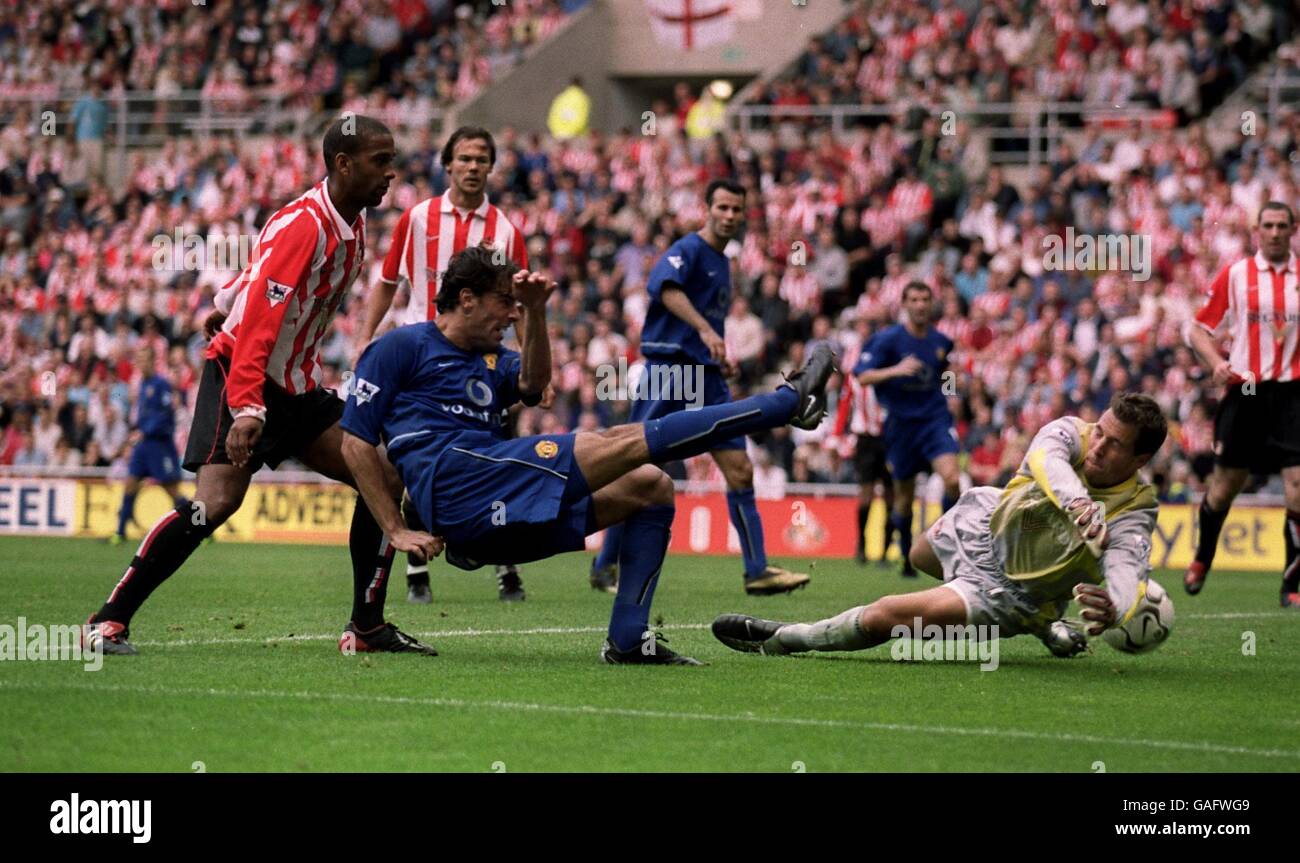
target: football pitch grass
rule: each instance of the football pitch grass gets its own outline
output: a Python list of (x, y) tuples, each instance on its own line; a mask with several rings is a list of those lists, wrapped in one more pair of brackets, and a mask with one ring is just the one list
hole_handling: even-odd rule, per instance
[[(7, 771), (799, 771), (1300, 771), (1300, 718), (1295, 711), (1300, 668), (1300, 615), (1278, 608), (1276, 574), (1215, 571), (1200, 597), (1185, 596), (1177, 572), (1155, 573), (1174, 598), (1178, 617), (1169, 643), (1145, 656), (1123, 655), (1096, 639), (1091, 656), (1057, 660), (1033, 637), (1002, 640), (997, 670), (982, 673), (977, 662), (894, 662), (888, 646), (860, 653), (771, 658), (733, 653), (714, 640), (706, 626), (720, 612), (736, 611), (789, 620), (814, 620), (889, 593), (932, 586), (931, 579), (905, 580), (893, 569), (841, 561), (779, 561), (813, 573), (811, 586), (790, 596), (748, 597), (742, 593), (738, 558), (674, 556), (665, 565), (653, 612), (673, 648), (711, 663), (706, 668), (605, 666), (598, 658), (612, 597), (588, 588), (586, 555), (570, 555), (522, 567), (528, 601), (499, 603), (491, 567), (467, 574), (439, 561), (432, 566), (433, 606), (408, 605), (399, 561), (389, 594), (389, 619), (437, 647), (441, 655), (339, 655), (336, 644), (350, 608), (351, 580), (346, 547), (216, 544), (204, 547), (149, 602), (132, 623), (136, 657), (106, 657), (97, 672), (76, 661), (0, 661), (0, 770)], [(0, 537), (0, 625), (81, 623), (110, 590), (134, 548), (84, 540)]]

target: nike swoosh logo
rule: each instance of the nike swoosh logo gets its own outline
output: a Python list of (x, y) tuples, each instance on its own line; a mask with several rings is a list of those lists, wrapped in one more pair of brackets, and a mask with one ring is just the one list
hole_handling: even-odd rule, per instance
[(439, 363), (438, 366), (440, 368), (449, 366), (455, 364), (455, 361), (450, 361), (448, 362)]
[(816, 397), (811, 395), (807, 397), (807, 405), (804, 410), (805, 416), (815, 406), (816, 402)]

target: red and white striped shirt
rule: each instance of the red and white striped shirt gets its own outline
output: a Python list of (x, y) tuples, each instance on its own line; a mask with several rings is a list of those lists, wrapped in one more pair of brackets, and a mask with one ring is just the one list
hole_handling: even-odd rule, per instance
[(392, 284), (403, 278), (411, 285), (410, 298), (401, 322), (405, 324), (424, 322), (436, 318), (435, 297), (451, 256), (469, 247), (485, 243), (503, 250), (509, 259), (526, 269), (528, 261), (524, 237), (499, 208), (490, 204), (486, 197), (477, 209), (464, 214), (453, 205), (447, 194), (424, 200), (404, 212), (396, 226), (382, 270), (382, 281)]
[(324, 180), (275, 213), (259, 235), (255, 256), (246, 269), (218, 293), (213, 303), (228, 316), (221, 331), (207, 348), (208, 358), (227, 357), (231, 361), (226, 390), (229, 407), (235, 417), (250, 415), (265, 419), (263, 384), (268, 379), (291, 395), (310, 391), (321, 383), (320, 341), (329, 333), (335, 312), (363, 265), (365, 244), (365, 214), (363, 210), (351, 225), (346, 224), (332, 203)]
[(1264, 381), (1300, 381), (1300, 286), (1297, 282), (1297, 258), (1293, 252), (1284, 266), (1275, 268), (1260, 252), (1225, 267), (1211, 284), (1208, 301), (1195, 317), (1195, 322), (1216, 337), (1231, 331), (1229, 363), (1238, 383), (1245, 380)]
[(876, 397), (874, 387), (862, 384), (852, 375), (844, 375), (845, 382), (833, 432), (837, 436), (843, 435), (846, 430), (858, 435), (881, 436), (885, 417), (885, 410)]

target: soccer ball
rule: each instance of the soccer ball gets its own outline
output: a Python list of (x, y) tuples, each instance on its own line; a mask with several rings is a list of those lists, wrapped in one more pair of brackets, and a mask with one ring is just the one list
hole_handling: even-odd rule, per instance
[(1165, 642), (1171, 632), (1174, 619), (1174, 606), (1168, 594), (1154, 579), (1148, 579), (1145, 596), (1131, 618), (1125, 624), (1112, 627), (1104, 631), (1103, 638), (1111, 647), (1126, 653), (1145, 653), (1155, 649)]

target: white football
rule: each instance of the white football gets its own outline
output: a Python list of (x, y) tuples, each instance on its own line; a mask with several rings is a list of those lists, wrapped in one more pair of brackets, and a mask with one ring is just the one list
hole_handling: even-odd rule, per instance
[(1132, 616), (1125, 624), (1104, 630), (1103, 639), (1112, 647), (1125, 653), (1145, 653), (1155, 649), (1165, 642), (1171, 633), (1174, 620), (1174, 606), (1168, 594), (1154, 579), (1148, 579), (1145, 596)]

